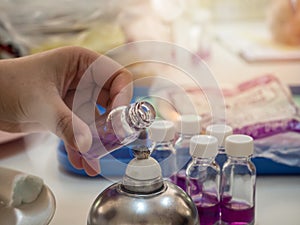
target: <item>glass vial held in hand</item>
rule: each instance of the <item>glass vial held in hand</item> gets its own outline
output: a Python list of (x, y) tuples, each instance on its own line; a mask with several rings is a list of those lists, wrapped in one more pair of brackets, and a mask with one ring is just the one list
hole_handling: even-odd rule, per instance
[(215, 225), (219, 224), (220, 220), (220, 196), (219, 192), (220, 178), (220, 169), (219, 165), (215, 161), (215, 156), (217, 155), (218, 147), (218, 141), (215, 137), (207, 135), (196, 135), (191, 138), (190, 143), (190, 153), (192, 156), (192, 160), (189, 164), (186, 170), (186, 174), (187, 180), (186, 179), (187, 192), (193, 200), (198, 210), (199, 217), (201, 225)]
[(96, 121), (96, 127), (97, 131), (93, 139), (93, 143), (91, 149), (87, 152), (82, 154), (87, 161), (91, 160), (98, 159), (112, 151), (117, 149), (132, 142), (137, 139), (140, 134), (143, 130), (151, 125), (155, 118), (156, 114), (154, 108), (150, 103), (143, 101), (132, 104), (128, 106), (121, 106), (114, 109), (106, 116), (108, 117), (102, 117)]
[(173, 144), (175, 133), (175, 127), (173, 121), (161, 120), (156, 120), (149, 128), (149, 135), (152, 142), (151, 147), (150, 145), (151, 156), (157, 160), (160, 165), (162, 170), (162, 174), (164, 178), (168, 178), (172, 176), (176, 172), (175, 149)]
[(227, 159), (227, 156), (225, 150), (225, 142), (226, 138), (230, 135), (232, 135), (233, 131), (232, 127), (224, 124), (215, 124), (207, 126), (206, 130), (206, 134), (209, 135), (216, 137), (218, 140), (218, 153), (216, 157), (216, 161), (219, 165), (221, 170), (224, 164)]
[(171, 178), (172, 182), (176, 184), (184, 190), (186, 190), (186, 171), (185, 171), (188, 164), (191, 160), (191, 157), (189, 153), (190, 141), (191, 138), (195, 135), (196, 135), (200, 134), (201, 130), (201, 117), (197, 115), (193, 115), (191, 114), (189, 115), (184, 115), (180, 116), (178, 120), (176, 122), (176, 126), (178, 135), (178, 139), (176, 141), (174, 145), (176, 152), (176, 174), (174, 174)]
[(226, 138), (225, 147), (228, 158), (222, 170), (221, 189), (221, 216), (222, 224), (227, 225), (241, 224), (242, 225), (253, 225), (255, 222), (255, 199), (256, 177), (256, 170), (255, 165), (251, 162), (251, 157), (253, 153), (253, 141), (252, 137), (245, 135), (231, 135)]

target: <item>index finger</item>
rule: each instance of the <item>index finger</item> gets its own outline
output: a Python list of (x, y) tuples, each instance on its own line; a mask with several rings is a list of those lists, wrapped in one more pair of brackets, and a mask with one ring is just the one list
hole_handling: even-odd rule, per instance
[(96, 112), (96, 105), (97, 103), (109, 110), (110, 108), (122, 105), (128, 105), (131, 99), (133, 91), (132, 82), (132, 77), (130, 73), (121, 65), (115, 61), (105, 55), (101, 55), (88, 67), (78, 83), (74, 96), (73, 103), (73, 111), (88, 124), (94, 121), (94, 117)]
[[(101, 90), (95, 91), (95, 98), (97, 98), (97, 103), (104, 107), (108, 109), (114, 108), (123, 105), (127, 105), (129, 104), (133, 94), (133, 90), (132, 77), (131, 73), (127, 70), (126, 69), (122, 69), (116, 73), (105, 83), (103, 88)], [(96, 94), (101, 93), (98, 95)]]

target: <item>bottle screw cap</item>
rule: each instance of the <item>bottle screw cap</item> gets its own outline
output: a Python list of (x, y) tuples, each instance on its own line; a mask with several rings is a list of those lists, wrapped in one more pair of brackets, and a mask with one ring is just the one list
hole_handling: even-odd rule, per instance
[(230, 135), (232, 135), (233, 131), (232, 127), (225, 124), (215, 124), (207, 126), (206, 130), (206, 134), (209, 135), (211, 135), (217, 138), (218, 140), (218, 145), (224, 147), (225, 145), (225, 139)]
[(208, 135), (196, 135), (192, 137), (190, 141), (190, 153), (193, 157), (200, 158), (208, 158), (215, 157), (218, 151), (218, 141), (216, 137)]
[(245, 157), (249, 156), (253, 154), (254, 146), (253, 138), (251, 136), (239, 134), (235, 134), (227, 137), (225, 143), (225, 149), (227, 154), (231, 156), (238, 157)]
[(170, 141), (174, 139), (175, 133), (175, 127), (173, 122), (172, 121), (162, 120), (156, 120), (158, 121), (154, 121), (152, 125), (149, 128), (149, 134), (152, 141), (161, 142), (166, 141)]
[(177, 132), (185, 134), (200, 134), (201, 128), (201, 123), (202, 117), (197, 115), (189, 114), (185, 114), (187, 115), (181, 115), (176, 122), (176, 126)]

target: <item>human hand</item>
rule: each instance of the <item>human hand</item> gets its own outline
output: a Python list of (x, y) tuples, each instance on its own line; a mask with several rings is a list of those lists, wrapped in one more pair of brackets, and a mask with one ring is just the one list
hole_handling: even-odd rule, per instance
[(300, 45), (300, 1), (294, 0), (275, 0), (271, 6), (268, 16), (269, 23), (272, 34), (275, 40), (284, 43), (292, 45)]
[[(96, 102), (105, 108), (109, 109), (119, 105), (127, 105), (130, 101), (132, 94), (132, 78), (130, 73), (108, 57), (100, 56), (96, 53), (79, 47), (65, 47), (33, 55), (16, 59), (0, 60), (0, 128), (5, 131), (12, 132), (26, 132), (46, 130), (50, 130), (64, 141), (68, 154), (69, 159), (73, 166), (79, 169), (84, 168), (87, 173), (92, 176), (97, 175), (100, 169), (92, 168), (81, 156), (80, 152), (86, 152), (90, 147), (92, 143), (92, 138), (89, 126), (94, 120)], [(92, 113), (94, 118), (87, 117)], [(74, 101), (77, 92), (77, 102)], [(78, 99), (78, 87), (80, 95)], [(97, 63), (100, 58), (104, 59)], [(76, 110), (73, 114), (71, 110)]]

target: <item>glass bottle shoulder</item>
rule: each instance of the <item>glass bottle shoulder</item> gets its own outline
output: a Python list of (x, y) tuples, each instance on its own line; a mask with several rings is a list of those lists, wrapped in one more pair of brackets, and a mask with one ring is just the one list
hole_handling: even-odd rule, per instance
[(151, 152), (155, 150), (172, 150), (170, 151), (175, 152), (175, 150), (174, 146), (173, 141), (167, 141), (163, 142), (152, 142), (149, 149), (150, 149)]
[(250, 158), (246, 158), (240, 159), (237, 158), (233, 159), (229, 157), (227, 161), (224, 163), (223, 170), (224, 173), (229, 173), (246, 174), (255, 175), (256, 173), (256, 168), (254, 164), (251, 160)]
[(205, 160), (201, 162), (201, 161), (193, 159), (193, 161), (191, 161), (187, 167), (186, 171), (186, 175), (194, 178), (198, 176), (201, 176), (201, 174), (210, 174), (215, 176), (220, 174), (220, 167), (213, 158), (213, 160)]
[(175, 143), (179, 142), (183, 142), (188, 141), (189, 142), (191, 138), (195, 135), (198, 135), (196, 134), (188, 134), (178, 133), (178, 137)]

